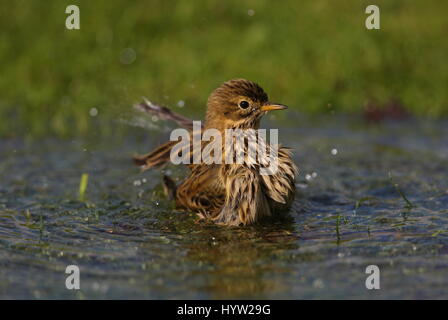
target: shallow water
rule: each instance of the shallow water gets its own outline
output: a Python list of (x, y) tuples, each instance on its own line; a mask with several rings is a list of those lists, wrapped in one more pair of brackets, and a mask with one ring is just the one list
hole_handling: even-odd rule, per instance
[[(408, 121), (366, 127), (356, 119), (335, 118), (306, 119), (298, 114), (280, 125), (280, 142), (295, 149), (295, 160), (301, 169), (297, 184), (298, 196), (288, 218), (268, 224), (242, 228), (226, 228), (198, 223), (194, 215), (175, 211), (163, 195), (158, 172), (139, 173), (129, 159), (133, 152), (145, 152), (163, 140), (163, 134), (139, 129), (130, 130), (123, 139), (55, 140), (29, 141), (18, 139), (0, 140), (0, 298), (278, 298), (291, 299), (314, 298), (448, 298), (448, 121)], [(81, 291), (70, 291), (65, 288), (65, 267), (73, 263), (81, 269)], [(367, 290), (365, 269), (370, 264), (378, 265), (381, 273), (380, 290)], [(82, 172), (90, 174), (85, 202), (78, 199), (79, 183)], [(170, 168), (171, 174), (178, 175), (178, 168)]]

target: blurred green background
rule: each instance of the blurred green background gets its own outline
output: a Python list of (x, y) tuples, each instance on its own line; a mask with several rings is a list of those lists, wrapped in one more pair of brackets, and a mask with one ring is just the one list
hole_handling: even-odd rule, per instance
[[(192, 115), (202, 114), (208, 93), (225, 80), (242, 77), (254, 80), (264, 87), (273, 100), (284, 103), (301, 112), (318, 113), (361, 113), (367, 101), (375, 101), (380, 105), (397, 98), (413, 114), (420, 117), (441, 117), (448, 114), (448, 45), (447, 41), (448, 19), (448, 1), (429, 0), (362, 1), (358, 0), (268, 1), (135, 1), (114, 0), (75, 1), (7, 0), (0, 3), (0, 136), (25, 136), (88, 134), (92, 130), (107, 133), (114, 129), (114, 122), (103, 122), (111, 125), (95, 125), (91, 118), (116, 119), (130, 112), (132, 104), (144, 96), (168, 106), (176, 106), (180, 100), (186, 103), (181, 113)], [(365, 7), (370, 4), (379, 5), (381, 12), (381, 30), (366, 30), (365, 25)], [(80, 7), (81, 30), (65, 29), (65, 7), (73, 3)], [(97, 109), (98, 115), (92, 118), (91, 111)]]

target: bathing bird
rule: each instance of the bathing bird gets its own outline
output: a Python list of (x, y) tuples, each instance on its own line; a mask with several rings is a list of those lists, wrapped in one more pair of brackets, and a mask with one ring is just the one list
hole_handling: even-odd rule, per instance
[[(293, 202), (295, 194), (295, 181), (298, 170), (292, 159), (291, 149), (268, 142), (266, 138), (259, 134), (260, 120), (267, 112), (288, 109), (285, 105), (270, 102), (266, 93), (257, 83), (243, 79), (236, 79), (225, 82), (211, 93), (208, 99), (205, 120), (201, 130), (213, 129), (224, 137), (218, 150), (223, 152), (217, 157), (223, 161), (216, 163), (204, 160), (188, 163), (189, 175), (178, 185), (168, 176), (163, 176), (163, 185), (168, 196), (174, 199), (177, 208), (197, 213), (202, 218), (218, 224), (229, 226), (249, 225), (289, 210)], [(168, 141), (147, 154), (134, 156), (134, 161), (143, 171), (152, 168), (160, 169), (169, 163), (173, 152), (180, 152), (176, 147), (179, 141)], [(193, 120), (176, 113), (167, 108), (146, 101), (137, 105), (137, 107), (162, 119), (175, 121), (179, 126), (188, 129), (193, 140)], [(256, 141), (259, 153), (254, 156), (249, 146), (249, 141)], [(193, 159), (195, 153), (189, 148), (187, 157)], [(201, 153), (212, 141), (211, 141), (200, 146)], [(276, 164), (274, 170), (268, 171), (273, 160)], [(231, 136), (225, 134), (229, 129), (235, 133)], [(239, 154), (241, 161), (234, 161)], [(228, 149), (233, 146), (233, 155)]]

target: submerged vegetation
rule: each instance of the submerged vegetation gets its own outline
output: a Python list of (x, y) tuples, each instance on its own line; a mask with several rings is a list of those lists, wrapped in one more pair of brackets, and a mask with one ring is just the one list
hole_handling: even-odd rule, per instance
[[(201, 114), (208, 93), (223, 81), (237, 77), (244, 77), (258, 81), (277, 100), (289, 105), (293, 109), (304, 112), (338, 112), (361, 113), (366, 103), (382, 106), (395, 99), (413, 114), (437, 117), (448, 114), (447, 90), (448, 66), (445, 62), (448, 51), (446, 40), (448, 3), (434, 0), (396, 1), (376, 0), (381, 10), (381, 30), (367, 30), (364, 25), (366, 4), (356, 0), (336, 1), (192, 1), (74, 1), (58, 1), (18, 0), (2, 2), (0, 13), (0, 135), (15, 136), (55, 133), (59, 135), (90, 134), (100, 132), (109, 133), (115, 130), (113, 122), (97, 126), (98, 118), (116, 120), (129, 112), (131, 105), (145, 95), (156, 101), (172, 106), (182, 106), (187, 114)], [(65, 29), (65, 6), (77, 3), (81, 16), (81, 30)]]

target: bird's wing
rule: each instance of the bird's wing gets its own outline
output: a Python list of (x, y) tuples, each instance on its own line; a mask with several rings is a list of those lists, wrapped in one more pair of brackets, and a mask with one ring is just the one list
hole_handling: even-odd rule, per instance
[(156, 104), (143, 97), (143, 102), (134, 105), (134, 108), (143, 112), (151, 114), (156, 116), (163, 120), (170, 120), (174, 122), (181, 127), (191, 130), (193, 129), (193, 120), (189, 118), (172, 111), (169, 108), (162, 106)]
[(221, 179), (219, 179), (219, 165), (198, 165), (191, 169), (190, 175), (181, 183), (177, 189), (176, 198), (176, 204), (178, 208), (191, 210), (202, 214), (201, 217), (207, 217), (215, 215), (218, 213), (224, 202), (224, 188)]
[(169, 141), (161, 145), (154, 150), (149, 153), (141, 155), (134, 155), (133, 160), (134, 164), (139, 165), (143, 172), (151, 168), (161, 168), (167, 164), (170, 160), (171, 151), (174, 146), (179, 142), (177, 141)]
[[(133, 158), (135, 164), (141, 167), (142, 171), (152, 168), (161, 168), (169, 162), (172, 148), (179, 142), (177, 141), (169, 141), (161, 145), (154, 150), (146, 154), (140, 155), (135, 155)], [(182, 127), (188, 130), (193, 130), (193, 120), (170, 110), (169, 108), (152, 103), (147, 98), (143, 98), (144, 101), (133, 106), (135, 108), (141, 111), (158, 117), (163, 120), (170, 120)], [(193, 157), (192, 153), (189, 157)]]

